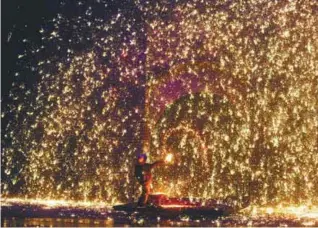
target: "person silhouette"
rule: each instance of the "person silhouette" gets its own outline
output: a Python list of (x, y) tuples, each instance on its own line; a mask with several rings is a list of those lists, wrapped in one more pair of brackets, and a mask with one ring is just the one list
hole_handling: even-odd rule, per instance
[(142, 192), (138, 200), (137, 206), (144, 206), (147, 204), (149, 195), (151, 190), (152, 176), (152, 172), (151, 174), (152, 169), (160, 165), (164, 164), (164, 160), (159, 160), (151, 164), (150, 163), (146, 163), (147, 158), (147, 154), (139, 154), (137, 157), (137, 162), (135, 166), (135, 176), (142, 187)]

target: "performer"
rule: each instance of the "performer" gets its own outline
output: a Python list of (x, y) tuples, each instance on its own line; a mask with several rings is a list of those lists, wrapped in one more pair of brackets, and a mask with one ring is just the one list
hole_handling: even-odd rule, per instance
[(151, 173), (152, 169), (160, 165), (164, 164), (164, 161), (162, 160), (157, 161), (151, 164), (150, 163), (146, 163), (147, 158), (147, 154), (139, 154), (137, 157), (137, 163), (135, 166), (135, 176), (140, 184), (142, 185), (142, 192), (140, 197), (139, 198), (138, 202), (138, 206), (145, 206), (147, 203), (150, 192), (151, 185), (152, 181), (152, 175)]

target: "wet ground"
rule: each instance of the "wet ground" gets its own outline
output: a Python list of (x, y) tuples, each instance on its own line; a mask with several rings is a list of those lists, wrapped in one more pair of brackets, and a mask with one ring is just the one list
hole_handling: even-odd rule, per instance
[(314, 214), (310, 213), (296, 214), (273, 213), (255, 214), (238, 213), (227, 217), (220, 217), (216, 219), (198, 218), (192, 218), (188, 216), (184, 216), (180, 215), (173, 219), (166, 219), (158, 217), (154, 215), (150, 217), (146, 217), (138, 213), (133, 213), (117, 212), (106, 206), (78, 206), (52, 205), (21, 203), (14, 203), (5, 203), (1, 205), (1, 227), (32, 227), (36, 226), (45, 227), (98, 227), (121, 226), (264, 226), (268, 227), (287, 226), (293, 227), (306, 226), (318, 227), (318, 217)]

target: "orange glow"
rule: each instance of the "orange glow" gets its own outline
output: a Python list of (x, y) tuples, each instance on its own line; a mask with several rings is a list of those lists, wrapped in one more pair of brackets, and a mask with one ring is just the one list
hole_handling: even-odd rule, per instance
[(152, 193), (152, 195), (166, 195), (166, 193), (162, 192), (156, 192)]
[(163, 208), (193, 208), (197, 206), (193, 205), (187, 205), (173, 204), (168, 204), (164, 205), (159, 205)]
[(167, 163), (171, 163), (173, 158), (173, 156), (170, 152), (165, 158), (165, 162)]

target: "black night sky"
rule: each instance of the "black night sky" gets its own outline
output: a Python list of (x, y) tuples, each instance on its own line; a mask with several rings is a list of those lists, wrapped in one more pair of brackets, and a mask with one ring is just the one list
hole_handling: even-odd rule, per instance
[[(22, 66), (17, 65), (18, 55), (24, 51), (26, 47), (22, 40), (25, 38), (32, 40), (35, 42), (39, 42), (40, 38), (39, 29), (44, 22), (53, 18), (61, 9), (61, 2), (56, 0), (35, 0), (29, 1), (14, 0), (10, 1), (2, 1), (2, 16), (1, 20), (2, 26), (2, 78), (2, 96), (4, 100), (7, 97), (11, 87), (14, 76), (14, 72)], [(31, 77), (26, 80), (33, 84), (35, 83), (35, 79)]]
[[(43, 27), (47, 27), (51, 26), (50, 21), (59, 14), (61, 14), (65, 17), (70, 19), (78, 17), (86, 11), (88, 6), (92, 7), (93, 12), (93, 16), (107, 18), (118, 12), (118, 10), (136, 10), (130, 1), (108, 1), (107, 12), (104, 8), (94, 7), (94, 4), (98, 5), (98, 1), (84, 1), (79, 5), (79, 1), (71, 0), (72, 1), (60, 0), (31, 0), (29, 1), (19, 0), (2, 1), (2, 14), (1, 18), (2, 32), (2, 53), (1, 85), (3, 102), (5, 103), (12, 85), (14, 78), (14, 73), (23, 70), (24, 74), (23, 78), (26, 85), (31, 87), (35, 85), (37, 80), (35, 75), (28, 71), (23, 63), (18, 61), (18, 55), (22, 53), (29, 48), (28, 44), (24, 43), (22, 39), (28, 39), (30, 43), (34, 46), (41, 44), (41, 35), (38, 31)], [(24, 63), (29, 64), (33, 60), (29, 60), (30, 62), (26, 62)]]

